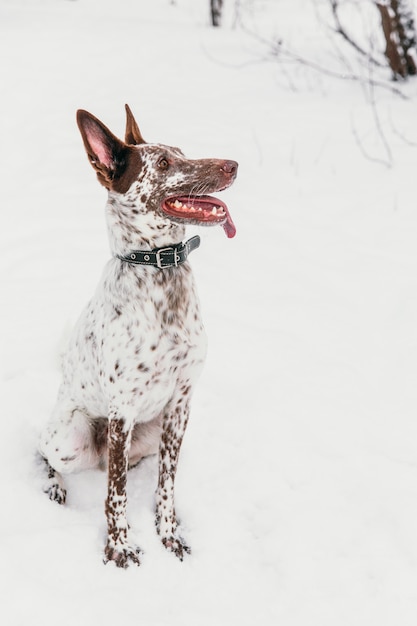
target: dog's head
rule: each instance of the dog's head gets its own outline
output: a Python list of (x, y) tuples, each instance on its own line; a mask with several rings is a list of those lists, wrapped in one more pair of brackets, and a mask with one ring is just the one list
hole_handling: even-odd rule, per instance
[(142, 214), (152, 212), (161, 219), (184, 224), (214, 225), (221, 223), (228, 237), (234, 237), (236, 230), (227, 207), (223, 202), (209, 195), (223, 190), (232, 184), (236, 177), (238, 165), (235, 161), (216, 159), (188, 160), (178, 148), (145, 142), (128, 105), (126, 105), (127, 120), (126, 125), (125, 141), (118, 139), (104, 124), (91, 114), (83, 110), (77, 111), (77, 121), (89, 160), (96, 172), (99, 182), (111, 192), (128, 196), (130, 202), (134, 204), (136, 212)]

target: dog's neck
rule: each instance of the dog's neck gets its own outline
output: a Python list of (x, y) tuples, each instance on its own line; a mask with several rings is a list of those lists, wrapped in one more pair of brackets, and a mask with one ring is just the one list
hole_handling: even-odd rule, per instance
[(133, 203), (122, 195), (110, 192), (106, 206), (107, 222), (110, 246), (113, 255), (123, 256), (134, 250), (151, 250), (181, 242), (185, 236), (185, 226), (173, 222), (167, 218), (166, 219), (147, 209), (145, 205), (138, 203)]

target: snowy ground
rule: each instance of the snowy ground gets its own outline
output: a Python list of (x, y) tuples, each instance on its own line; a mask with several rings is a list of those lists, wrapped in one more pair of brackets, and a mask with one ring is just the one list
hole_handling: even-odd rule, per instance
[[(151, 626), (288, 626), (415, 625), (417, 618), (417, 224), (415, 170), (417, 154), (416, 83), (408, 88), (409, 101), (377, 91), (378, 114), (392, 153), (392, 167), (364, 158), (357, 141), (375, 158), (387, 159), (371, 109), (360, 86), (294, 67), (295, 79), (288, 79), (291, 66), (258, 61), (264, 52), (250, 36), (228, 26), (216, 31), (208, 27), (206, 2), (157, 0), (0, 0), (0, 68), (1, 204), (3, 228), (0, 233), (2, 435), (0, 439), (2, 623), (12, 626), (135, 623)], [(153, 529), (153, 494), (157, 477), (154, 458), (130, 473), (129, 496), (132, 532), (145, 553), (141, 567), (122, 571), (103, 565), (105, 475), (94, 471), (70, 478), (68, 507), (55, 506), (41, 493), (42, 477), (34, 457), (38, 434), (53, 405), (59, 380), (58, 356), (61, 343), (94, 288), (109, 253), (103, 215), (105, 196), (88, 164), (74, 120), (76, 108), (89, 109), (118, 134), (123, 134), (125, 101), (131, 105), (146, 139), (181, 146), (190, 157), (214, 156), (236, 159), (241, 165), (236, 185), (224, 193), (239, 233), (228, 241), (221, 228), (201, 230), (202, 246), (191, 260), (197, 276), (210, 344), (209, 357), (194, 401), (192, 418), (184, 443), (177, 485), (177, 506), (194, 554), (181, 564), (161, 547)], [(286, 28), (290, 42), (309, 54), (325, 43), (309, 0), (264, 1), (277, 33)]]

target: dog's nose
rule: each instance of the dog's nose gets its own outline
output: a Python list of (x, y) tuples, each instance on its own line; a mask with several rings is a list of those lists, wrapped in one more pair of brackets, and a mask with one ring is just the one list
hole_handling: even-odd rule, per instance
[(237, 172), (238, 167), (238, 163), (234, 161), (230, 160), (225, 160), (227, 161), (224, 161), (222, 166), (221, 168), (225, 173), (235, 175)]

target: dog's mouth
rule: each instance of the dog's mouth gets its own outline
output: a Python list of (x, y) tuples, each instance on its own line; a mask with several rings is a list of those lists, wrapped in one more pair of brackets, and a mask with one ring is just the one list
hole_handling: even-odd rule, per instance
[(162, 210), (169, 216), (180, 220), (190, 224), (212, 225), (221, 224), (228, 238), (234, 237), (236, 233), (236, 229), (226, 204), (214, 197), (205, 195), (199, 196), (176, 196), (165, 199), (162, 204)]

